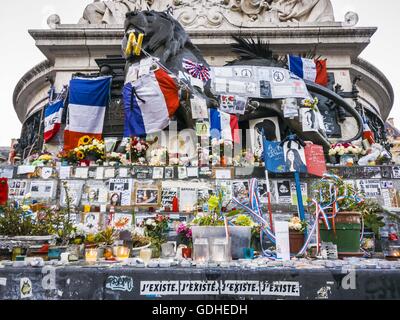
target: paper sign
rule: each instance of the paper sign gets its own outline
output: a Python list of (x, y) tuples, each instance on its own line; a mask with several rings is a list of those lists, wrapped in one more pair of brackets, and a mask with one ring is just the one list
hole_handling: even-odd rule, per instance
[(70, 166), (61, 166), (60, 169), (59, 174), (59, 178), (62, 179), (68, 179), (70, 178), (71, 168)]
[[(192, 118), (195, 119), (204, 119), (208, 118), (208, 113), (206, 100), (202, 98), (195, 96), (191, 101)], [(200, 80), (199, 80), (200, 82), (202, 81)]]
[(194, 177), (198, 177), (198, 167), (188, 167), (187, 170), (187, 174), (188, 178)]
[(96, 171), (96, 179), (98, 180), (102, 180), (104, 176), (104, 167), (98, 167)]
[(119, 168), (118, 173), (119, 177), (124, 178), (128, 177), (128, 168)]
[(12, 167), (10, 168), (0, 168), (0, 178), (5, 178), (12, 179), (13, 177), (13, 169)]
[(6, 286), (7, 282), (7, 278), (0, 278), (0, 286)]
[(216, 169), (215, 172), (215, 177), (216, 179), (220, 179), (224, 180), (227, 179), (231, 179), (232, 177), (232, 171), (229, 169)]
[(277, 202), (280, 204), (290, 204), (292, 199), (291, 198), (291, 194), (290, 181), (288, 180), (284, 180), (282, 181), (274, 181), (274, 182), (276, 185), (275, 189)]
[(87, 167), (77, 167), (75, 170), (75, 178), (87, 179), (88, 178), (88, 174), (89, 168)]
[(35, 166), (29, 166), (21, 165), (23, 166), (18, 166), (17, 173), (19, 175), (31, 173), (34, 173), (36, 168)]
[(106, 168), (104, 171), (104, 178), (114, 178), (115, 176), (115, 168)]
[[(292, 205), (298, 205), (298, 201), (296, 189), (296, 185), (293, 181), (290, 186), (291, 190), (291, 195)], [(307, 183), (300, 183), (301, 191), (302, 195), (302, 199), (304, 206), (307, 202), (307, 197), (308, 199), (307, 192)]]
[(275, 225), (276, 247), (277, 258), (282, 260), (285, 261), (290, 261), (290, 253), (289, 232), (289, 223), (286, 221), (275, 221)]
[(29, 298), (33, 296), (32, 289), (32, 283), (30, 279), (28, 278), (21, 278), (20, 281), (20, 299)]
[(392, 168), (393, 174), (393, 178), (396, 179), (400, 179), (400, 166), (396, 166)]
[(327, 171), (325, 159), (323, 147), (318, 145), (307, 145), (305, 148), (305, 153), (307, 168), (307, 173), (322, 177)]

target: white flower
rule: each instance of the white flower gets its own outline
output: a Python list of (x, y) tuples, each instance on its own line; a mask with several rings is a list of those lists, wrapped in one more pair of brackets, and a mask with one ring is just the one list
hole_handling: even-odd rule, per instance
[(145, 224), (149, 226), (155, 225), (155, 220), (153, 219), (147, 219)]
[(329, 151), (329, 155), (332, 156), (336, 155), (336, 151), (334, 149), (330, 149)]
[(338, 156), (339, 154), (341, 156), (345, 154), (345, 150), (341, 150), (338, 152)]

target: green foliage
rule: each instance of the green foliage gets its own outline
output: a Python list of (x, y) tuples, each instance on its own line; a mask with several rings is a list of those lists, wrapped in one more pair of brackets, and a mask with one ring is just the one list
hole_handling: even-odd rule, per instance
[(312, 196), (323, 206), (326, 205), (331, 204), (334, 199), (333, 194), (334, 189), (336, 188), (337, 192), (338, 204), (341, 211), (354, 211), (359, 212), (359, 201), (355, 200), (355, 196), (363, 196), (350, 184), (346, 183), (341, 179), (331, 179), (329, 180), (321, 180), (313, 184), (311, 188), (312, 192)]
[(202, 226), (224, 226), (224, 221), (222, 220), (218, 217), (215, 215), (211, 214), (209, 215), (201, 216), (196, 217), (192, 222), (193, 225)]
[(233, 222), (236, 226), (253, 226), (254, 224), (253, 220), (248, 216), (243, 214), (239, 215), (238, 215)]
[(107, 228), (99, 232), (97, 236), (99, 242), (109, 246), (113, 245), (119, 235), (118, 231), (116, 229), (112, 227), (107, 227)]
[(359, 207), (357, 210), (361, 212), (365, 227), (372, 230), (375, 234), (378, 239), (379, 237), (379, 229), (385, 226), (385, 224), (383, 221), (384, 217), (378, 214), (383, 214), (385, 210), (382, 207), (379, 203), (374, 200), (370, 199), (366, 199)]

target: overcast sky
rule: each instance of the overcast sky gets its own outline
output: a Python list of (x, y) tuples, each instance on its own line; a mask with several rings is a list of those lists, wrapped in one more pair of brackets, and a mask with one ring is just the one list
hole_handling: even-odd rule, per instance
[[(2, 30), (0, 34), (0, 125), (0, 146), (9, 146), (11, 138), (19, 137), (21, 125), (13, 109), (12, 98), (14, 87), (22, 76), (31, 68), (45, 58), (35, 46), (33, 40), (28, 33), (27, 29), (47, 28), (46, 20), (49, 15), (55, 13), (60, 15), (62, 23), (75, 23), (79, 20), (86, 5), (92, 2), (92, 0), (16, 0), (12, 1), (2, 1), (3, 7), (0, 11), (0, 25)], [(356, 11), (360, 17), (359, 26), (378, 26), (378, 31), (373, 37), (370, 44), (361, 56), (380, 69), (391, 82), (395, 93), (395, 103), (391, 116), (395, 118), (396, 125), (400, 128), (400, 98), (396, 95), (400, 86), (399, 64), (395, 62), (400, 56), (400, 24), (399, 20), (400, 0), (383, 0), (379, 2), (374, 2), (363, 0), (332, 0), (335, 12), (336, 20), (343, 21), (344, 14), (349, 11)]]

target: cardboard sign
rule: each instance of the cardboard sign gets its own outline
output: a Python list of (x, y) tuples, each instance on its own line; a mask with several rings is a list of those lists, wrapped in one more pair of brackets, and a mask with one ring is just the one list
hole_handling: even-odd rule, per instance
[(305, 148), (305, 153), (307, 168), (307, 173), (315, 175), (321, 177), (327, 172), (327, 170), (324, 153), (323, 148), (322, 146), (316, 145), (307, 145)]
[(285, 172), (285, 162), (283, 149), (280, 145), (280, 142), (273, 142), (266, 140), (264, 140), (264, 159), (266, 167), (268, 171), (276, 173), (280, 173)]

